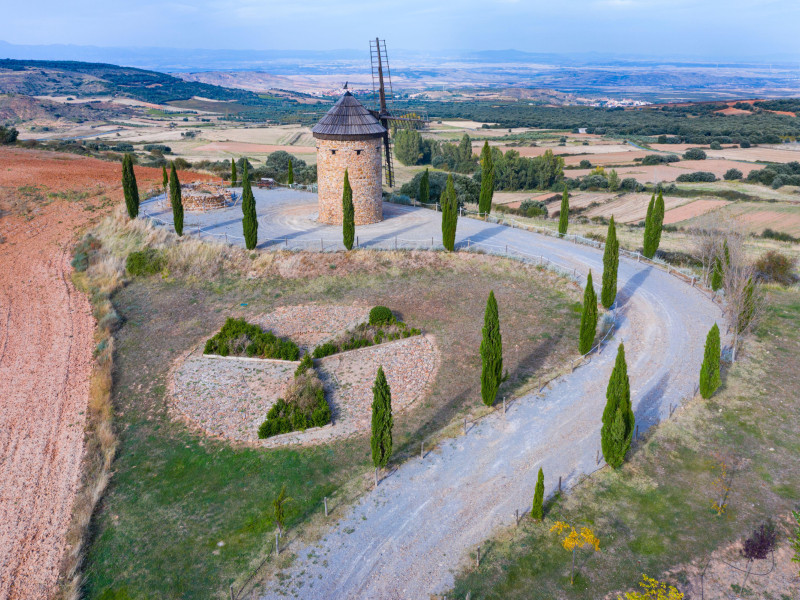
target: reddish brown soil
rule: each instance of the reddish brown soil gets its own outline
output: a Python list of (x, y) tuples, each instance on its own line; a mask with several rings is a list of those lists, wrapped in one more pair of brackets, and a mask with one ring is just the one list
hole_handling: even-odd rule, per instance
[[(47, 598), (54, 592), (74, 498), (80, 481), (84, 444), (84, 427), (91, 373), (94, 323), (88, 300), (73, 287), (70, 277), (71, 247), (77, 233), (110, 208), (85, 209), (98, 203), (98, 192), (115, 201), (120, 201), (120, 164), (55, 153), (0, 148), (0, 200), (14, 197), (22, 186), (36, 185), (50, 192), (90, 191), (91, 196), (76, 202), (45, 197), (23, 215), (11, 212), (0, 219), (0, 283), (0, 499), (0, 599)], [(161, 181), (160, 169), (135, 169), (141, 189)]]
[(700, 199), (667, 211), (664, 216), (664, 224), (671, 224), (690, 219), (724, 206), (728, 204), (726, 200), (712, 199)]

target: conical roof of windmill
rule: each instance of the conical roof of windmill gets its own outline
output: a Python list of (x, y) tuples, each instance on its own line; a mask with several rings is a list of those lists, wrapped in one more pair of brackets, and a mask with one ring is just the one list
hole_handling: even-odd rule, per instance
[(333, 106), (312, 129), (313, 137), (321, 139), (358, 139), (366, 137), (382, 137), (386, 134), (386, 130), (375, 116), (368, 110), (349, 92), (345, 92)]

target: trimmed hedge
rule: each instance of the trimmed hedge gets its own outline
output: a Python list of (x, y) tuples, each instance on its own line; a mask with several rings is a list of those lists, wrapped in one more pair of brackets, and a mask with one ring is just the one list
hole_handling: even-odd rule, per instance
[(294, 431), (302, 431), (310, 427), (321, 427), (331, 422), (331, 412), (324, 395), (324, 390), (320, 387), (315, 393), (315, 404), (308, 410), (280, 398), (269, 411), (266, 419), (259, 428), (258, 435), (261, 440), (277, 435)]
[(687, 173), (679, 175), (676, 179), (677, 182), (712, 182), (717, 181), (716, 176), (710, 172), (705, 172), (699, 171), (697, 172)]
[(206, 342), (204, 353), (225, 356), (229, 355), (279, 359), (294, 361), (299, 358), (300, 350), (294, 342), (278, 338), (271, 332), (262, 330), (259, 326), (247, 323), (244, 319), (228, 318), (219, 332)]

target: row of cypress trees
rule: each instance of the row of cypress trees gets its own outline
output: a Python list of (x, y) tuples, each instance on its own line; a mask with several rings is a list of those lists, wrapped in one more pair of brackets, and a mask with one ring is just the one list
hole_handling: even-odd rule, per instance
[[(166, 194), (168, 190), (173, 214), (174, 227), (177, 234), (182, 237), (183, 229), (183, 209), (180, 184), (174, 162), (171, 166), (169, 177), (167, 173), (166, 166), (162, 166), (162, 184)], [(122, 181), (123, 193), (128, 214), (132, 220), (138, 216), (140, 202), (137, 184), (133, 167), (133, 158), (131, 154), (125, 154), (122, 163)]]
[(643, 255), (648, 258), (653, 259), (659, 246), (662, 233), (665, 210), (665, 206), (662, 192), (659, 192), (657, 198), (654, 193), (649, 203), (645, 222), (645, 226), (643, 242)]

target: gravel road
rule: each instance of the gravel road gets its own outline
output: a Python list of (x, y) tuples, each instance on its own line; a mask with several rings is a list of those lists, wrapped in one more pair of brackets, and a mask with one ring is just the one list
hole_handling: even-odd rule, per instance
[[(623, 257), (619, 265), (618, 330), (612, 343), (585, 365), (550, 385), (542, 394), (530, 394), (513, 403), (505, 417), (499, 412), (470, 427), (466, 435), (447, 441), (424, 458), (408, 461), (341, 515), (319, 543), (289, 549), (299, 557), (281, 580), (270, 581), (266, 598), (293, 596), (300, 598), (422, 598), (448, 590), (454, 583), (453, 573), (473, 548), (502, 527), (513, 524), (515, 509), (528, 509), (539, 466), (544, 469), (547, 494), (554, 492), (560, 475), (566, 488), (603, 465), (596, 462), (605, 390), (619, 341), (625, 342), (636, 419), (641, 432), (669, 416), (670, 407), (694, 395), (706, 332), (714, 322), (723, 320), (719, 308), (699, 291), (656, 268)], [(290, 248), (314, 243), (333, 248), (341, 235), (338, 227), (321, 226), (314, 221), (315, 196), (297, 192), (256, 190), (260, 239), (285, 237)], [(585, 276), (591, 268), (598, 283), (602, 269), (601, 250), (473, 219), (459, 219), (457, 239), (509, 247), (548, 258)], [(440, 240), (440, 214), (425, 209), (385, 204), (385, 222), (356, 228), (362, 246), (393, 245), (395, 236), (421, 245), (427, 239)], [(240, 208), (225, 214), (188, 215), (186, 223), (216, 234), (241, 235)], [(158, 217), (169, 220), (165, 210)]]

